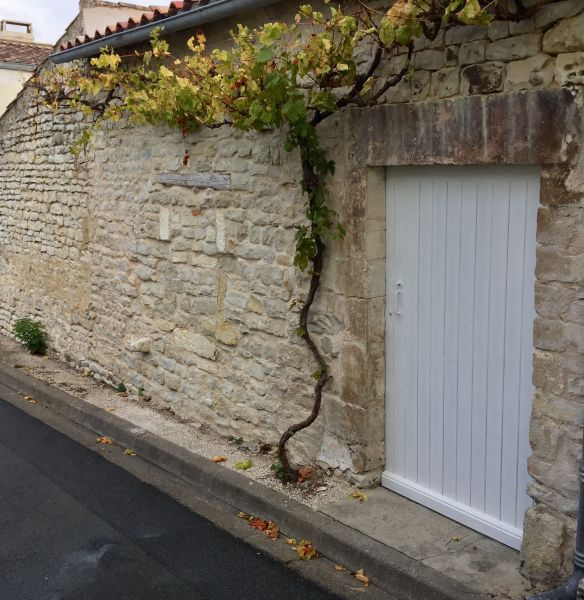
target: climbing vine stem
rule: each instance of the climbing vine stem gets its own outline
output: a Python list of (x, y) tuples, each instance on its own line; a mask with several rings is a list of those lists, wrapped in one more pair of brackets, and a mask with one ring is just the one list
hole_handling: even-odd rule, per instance
[[(454, 24), (487, 24), (494, 16), (501, 17), (501, 3), (496, 0), (395, 0), (387, 11), (372, 10), (363, 0), (335, 6), (327, 0), (326, 14), (302, 4), (293, 23), (269, 22), (254, 30), (240, 24), (232, 34), (231, 48), (207, 51), (205, 35), (200, 31), (188, 41), (184, 53), (173, 56), (169, 44), (157, 29), (152, 35), (150, 49), (122, 55), (106, 48), (94, 59), (45, 69), (31, 80), (30, 86), (36, 90), (41, 101), (57, 110), (64, 107), (85, 112), (87, 127), (73, 151), (87, 146), (90, 133), (104, 120), (116, 121), (123, 117), (135, 124), (165, 124), (181, 131), (184, 137), (202, 127), (230, 126), (243, 131), (285, 130), (285, 150), (299, 152), (306, 219), (296, 226), (294, 265), (309, 276), (309, 289), (300, 309), (297, 333), (311, 353), (316, 364), (313, 406), (309, 416), (285, 430), (277, 447), (284, 482), (297, 481), (298, 471), (288, 458), (287, 445), (292, 436), (311, 425), (320, 413), (323, 391), (331, 377), (329, 366), (309, 329), (310, 312), (321, 282), (327, 239), (342, 239), (346, 233), (335, 210), (330, 207), (327, 182), (334, 174), (334, 165), (320, 146), (316, 127), (330, 116), (350, 106), (365, 108), (383, 100), (386, 92), (410, 75), (415, 39), (436, 37), (440, 28)], [(505, 15), (509, 18), (520, 18), (521, 14)], [(182, 164), (189, 164), (186, 153)]]

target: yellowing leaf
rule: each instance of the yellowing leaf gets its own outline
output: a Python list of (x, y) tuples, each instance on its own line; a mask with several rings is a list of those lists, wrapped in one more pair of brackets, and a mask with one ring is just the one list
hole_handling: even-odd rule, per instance
[(294, 549), (298, 555), (301, 560), (310, 560), (318, 556), (316, 549), (310, 541), (306, 540), (302, 540), (294, 546)]
[(160, 74), (164, 77), (173, 77), (173, 75), (174, 75), (172, 71), (163, 65), (162, 65), (159, 70)]
[(30, 403), (35, 404), (37, 403), (37, 399), (36, 401), (32, 396), (23, 396), (24, 400)]
[(108, 445), (112, 445), (113, 444), (113, 440), (109, 437), (105, 436), (101, 436), (95, 439), (98, 444)]
[(303, 467), (298, 470), (298, 473), (299, 477), (298, 482), (301, 483), (311, 478), (313, 474), (313, 469), (309, 467)]
[(362, 503), (368, 499), (368, 496), (362, 492), (357, 490), (355, 490), (355, 491), (351, 493), (350, 497), (355, 499)]
[(346, 568), (342, 565), (337, 564), (333, 566), (333, 567), (335, 571), (340, 572), (346, 571)]
[(136, 456), (136, 452), (128, 448), (129, 449), (125, 449), (124, 454), (131, 457), (134, 456)]
[(368, 587), (370, 582), (368, 577), (364, 574), (364, 570), (360, 568), (354, 575), (355, 579), (356, 579), (362, 583), (366, 587)]
[(234, 468), (241, 470), (245, 470), (250, 469), (253, 465), (252, 461), (249, 459), (245, 459), (247, 460), (235, 462), (234, 466), (236, 467)]
[(242, 511), (238, 513), (238, 517), (246, 520), (250, 520), (252, 518), (249, 514)]

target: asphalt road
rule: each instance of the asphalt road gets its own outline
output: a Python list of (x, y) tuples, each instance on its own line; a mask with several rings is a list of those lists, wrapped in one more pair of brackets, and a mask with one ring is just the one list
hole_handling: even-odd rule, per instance
[(335, 596), (316, 587), (291, 570), (239, 540), (104, 458), (0, 399), (0, 600), (265, 600), (270, 599), (335, 600)]

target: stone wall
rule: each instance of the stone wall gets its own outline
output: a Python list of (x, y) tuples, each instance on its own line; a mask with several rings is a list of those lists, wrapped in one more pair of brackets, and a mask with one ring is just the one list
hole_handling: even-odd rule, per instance
[[(77, 160), (67, 152), (79, 126), (76, 115), (54, 115), (38, 109), (25, 93), (0, 122), (0, 330), (8, 334), (16, 317), (35, 315), (48, 325), (52, 349), (76, 366), (89, 368), (110, 383), (124, 382), (133, 394), (141, 386), (155, 404), (224, 433), (272, 443), (290, 423), (307, 414), (311, 403), (310, 356), (294, 334), (297, 316), (289, 304), (305, 292), (307, 281), (293, 268), (294, 225), (302, 220), (297, 156), (285, 154), (279, 134), (241, 135), (226, 129), (202, 131), (183, 140), (178, 133), (161, 128), (131, 128), (124, 122), (101, 131)], [(542, 168), (542, 198), (538, 230), (534, 381), (536, 388), (533, 418), (530, 492), (537, 505), (527, 513), (524, 556), (529, 572), (540, 577), (556, 576), (568, 566), (573, 537), (583, 400), (584, 157), (579, 160), (582, 74), (584, 58), (584, 7), (581, 0), (542, 3), (534, 17), (518, 23), (496, 22), (490, 28), (455, 27), (416, 48), (414, 75), (386, 94), (387, 107), (351, 111), (325, 122), (322, 137), (338, 167), (333, 186), (333, 200), (349, 232), (345, 241), (328, 243), (328, 260), (311, 327), (331, 364), (333, 379), (326, 391), (322, 417), (294, 443), (296, 457), (346, 471), (356, 482), (376, 482), (384, 462), (385, 167), (396, 164), (539, 164)], [(160, 183), (160, 173), (207, 178), (218, 175), (216, 187), (195, 187)], [(215, 25), (206, 31), (210, 43), (223, 44), (225, 24)], [(284, 8), (258, 12), (257, 21), (282, 16)], [(180, 161), (188, 148), (191, 159), (186, 168)], [(397, 70), (402, 59), (397, 57), (390, 69)], [(283, 17), (293, 15), (287, 4)]]

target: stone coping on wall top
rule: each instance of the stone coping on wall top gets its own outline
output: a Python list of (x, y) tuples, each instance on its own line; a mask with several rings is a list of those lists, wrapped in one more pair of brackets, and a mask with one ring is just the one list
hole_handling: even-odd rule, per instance
[(577, 156), (581, 137), (581, 109), (577, 101), (577, 94), (570, 89), (539, 90), (389, 105), (350, 111), (355, 142), (352, 153), (354, 166), (428, 165), (433, 164), (512, 164), (535, 165), (574, 164)]

